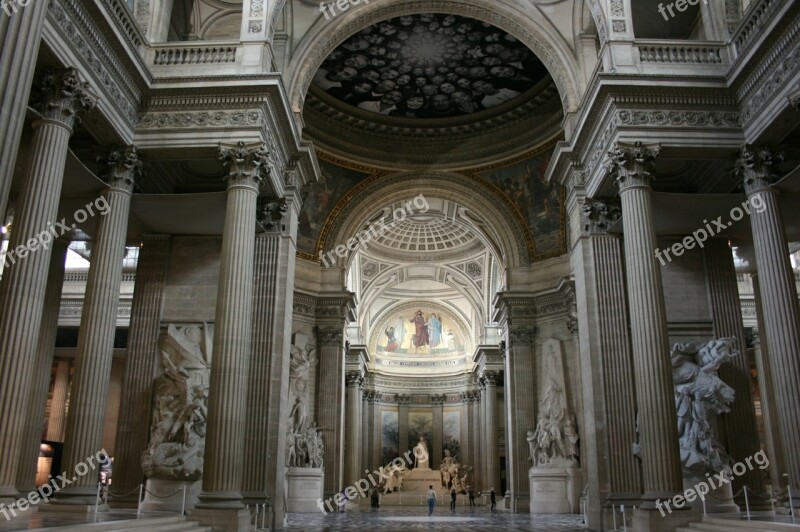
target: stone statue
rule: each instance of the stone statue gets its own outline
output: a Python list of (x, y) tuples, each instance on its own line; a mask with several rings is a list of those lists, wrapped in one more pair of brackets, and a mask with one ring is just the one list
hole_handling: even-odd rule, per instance
[(289, 381), (290, 397), (294, 395), (294, 401), (289, 415), (286, 442), (287, 446), (286, 457), (287, 467), (311, 468), (323, 468), (324, 446), (320, 431), (315, 422), (308, 419), (307, 406), (308, 387), (310, 371), (318, 362), (313, 355), (314, 349), (307, 342), (306, 336), (301, 333), (296, 333), (293, 337), (290, 355), (290, 374)]
[(575, 465), (579, 456), (577, 445), (579, 438), (574, 415), (569, 413), (564, 384), (563, 368), (561, 362), (560, 343), (556, 340), (549, 340), (544, 346), (546, 378), (548, 383), (539, 408), (539, 417), (535, 431), (528, 431), (529, 457), (533, 467), (570, 467)]
[(428, 449), (425, 440), (424, 436), (421, 436), (419, 442), (415, 447), (413, 452), (415, 456), (415, 467), (422, 469), (429, 469), (429, 458)]
[(730, 412), (730, 407), (735, 397), (735, 391), (719, 378), (718, 371), (721, 366), (737, 355), (734, 338), (723, 338), (703, 343), (675, 343), (671, 352), (672, 369), (681, 457), (683, 468), (699, 475), (710, 471), (720, 471), (731, 464), (731, 459), (725, 452), (717, 437), (716, 420), (717, 415)]
[(313, 356), (314, 350), (310, 345), (301, 346), (291, 345), (290, 370), (290, 387), (296, 396), (302, 396), (306, 394), (309, 378), (311, 368), (317, 365), (317, 359)]
[(450, 487), (451, 475), (450, 469), (454, 462), (449, 449), (444, 449), (444, 456), (442, 462), (440, 466), (440, 471), (442, 483), (442, 486), (448, 488)]
[(206, 427), (209, 373), (211, 358), (211, 328), (205, 324), (179, 327), (170, 324), (161, 344), (163, 375), (157, 379), (150, 442), (142, 457), (142, 468), (148, 478), (168, 480), (198, 480), (202, 477)]
[(307, 420), (307, 415), (305, 401), (301, 396), (297, 396), (289, 416), (291, 423), (292, 430), (296, 433), (300, 433), (305, 432)]

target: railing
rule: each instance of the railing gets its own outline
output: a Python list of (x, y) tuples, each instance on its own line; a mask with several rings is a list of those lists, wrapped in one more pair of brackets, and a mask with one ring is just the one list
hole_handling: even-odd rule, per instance
[(637, 41), (636, 46), (639, 51), (640, 59), (643, 63), (720, 65), (727, 62), (723, 43), (702, 43), (692, 42), (676, 43), (672, 41)]
[(746, 48), (752, 38), (760, 32), (769, 21), (772, 15), (779, 5), (783, 3), (779, 0), (760, 0), (751, 5), (748, 9), (740, 25), (733, 38), (733, 43), (737, 53), (741, 53), (744, 48)]
[(170, 66), (203, 64), (208, 65), (231, 64), (237, 62), (240, 45), (236, 43), (167, 43), (152, 46), (151, 51), (151, 64), (157, 66)]

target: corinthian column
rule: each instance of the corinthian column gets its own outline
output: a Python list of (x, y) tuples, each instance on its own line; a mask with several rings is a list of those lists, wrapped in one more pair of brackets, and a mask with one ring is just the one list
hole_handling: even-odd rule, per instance
[(316, 411), (318, 419), (318, 425), (321, 429), (325, 452), (324, 461), (325, 468), (324, 493), (325, 498), (333, 496), (343, 488), (344, 444), (345, 370), (345, 360), (343, 342), (344, 319), (339, 325), (317, 326), (317, 337), (319, 348), (318, 384), (316, 392)]
[(360, 460), (361, 456), (360, 441), (361, 436), (360, 431), (362, 422), (361, 415), (361, 389), (364, 379), (362, 371), (348, 371), (346, 375), (346, 382), (347, 388), (346, 393), (347, 411), (345, 423), (347, 431), (346, 435), (345, 448), (347, 454), (346, 465), (346, 474), (345, 481), (347, 486), (353, 486), (363, 475)]
[(240, 525), (243, 530), (247, 525), (248, 513), (244, 509), (241, 492), (245, 435), (247, 419), (247, 376), (250, 358), (253, 294), (254, 255), (257, 199), (260, 185), (267, 171), (268, 155), (264, 145), (248, 146), (241, 142), (236, 147), (220, 147), (220, 159), (228, 170), (227, 203), (223, 233), (220, 274), (217, 300), (209, 398), (203, 488), (195, 513), (203, 524), (217, 523), (224, 518), (230, 530)]
[(258, 503), (267, 500), (272, 506), (272, 529), (282, 526), (285, 514), (283, 499), (286, 464), (286, 438), (289, 414), (289, 356), (291, 341), (292, 314), (293, 310), (297, 223), (301, 204), (294, 187), (287, 187), (288, 193), (285, 199), (265, 201), (258, 210), (259, 225), (265, 230), (255, 237), (255, 248), (253, 304), (258, 311), (253, 315), (252, 350), (248, 389), (248, 418), (267, 421), (248, 424), (245, 449), (245, 470), (242, 490), (246, 502)]
[[(105, 412), (113, 359), (113, 349), (122, 273), (122, 267), (128, 223), (130, 203), (134, 181), (141, 167), (136, 148), (132, 146), (124, 149), (113, 150), (101, 161), (108, 187), (102, 194), (109, 207), (99, 220), (93, 246), (79, 334), (74, 376), (66, 430), (63, 464), (64, 470), (71, 471), (101, 450)], [(75, 482), (60, 492), (55, 502), (59, 504), (82, 505), (94, 505), (96, 496), (97, 473), (93, 471), (88, 474), (78, 476)]]
[(624, 226), (628, 294), (631, 320), (631, 330), (643, 475), (643, 509), (655, 509), (655, 500), (669, 498), (682, 489), (682, 479), (664, 297), (660, 267), (654, 255), (657, 245), (652, 216), (651, 198), (654, 161), (661, 148), (654, 146), (645, 146), (638, 142), (631, 146), (617, 144), (609, 156), (608, 169), (619, 185)]
[(742, 176), (751, 211), (751, 221), (760, 289), (760, 298), (764, 327), (760, 333), (766, 337), (771, 375), (778, 421), (786, 469), (790, 485), (797, 488), (800, 484), (800, 392), (797, 385), (800, 380), (800, 312), (797, 292), (790, 262), (785, 230), (778, 202), (778, 190), (771, 186), (777, 176), (775, 175), (777, 160), (767, 148), (744, 146), (736, 166), (738, 173)]
[[(117, 431), (114, 461), (114, 492), (121, 494), (130, 492), (144, 480), (141, 464), (143, 451), (147, 448), (152, 406), (154, 376), (160, 359), (158, 342), (170, 251), (170, 237), (166, 235), (145, 235), (142, 240), (137, 266), (129, 332), (129, 337)], [(137, 501), (136, 492), (126, 496), (114, 497), (112, 505), (126, 506)]]
[(37, 243), (36, 236), (48, 234), (56, 218), (69, 141), (78, 114), (93, 108), (95, 101), (88, 91), (87, 84), (80, 82), (74, 68), (57, 72), (46, 70), (41, 83), (41, 119), (33, 122), (34, 133), (16, 210), (7, 261), (0, 288), (0, 425), (3, 429), (0, 433), (0, 498), (16, 496), (15, 483), (23, 445), (33, 371), (37, 353), (51, 251), (50, 246)]
[(35, 69), (37, 56), (48, 5), (48, 1), (30, 2), (24, 7), (17, 2), (7, 2), (2, 4), (5, 12), (0, 13), (0, 87), (4, 87), (0, 98), (0, 129), (3, 133), (0, 143), (0, 218), (5, 213), (21, 136), (25, 122), (26, 106), (19, 103), (28, 101)]
[[(705, 243), (703, 253), (708, 289), (708, 296), (714, 323), (714, 334), (715, 338), (730, 337), (735, 338), (739, 356), (734, 357), (729, 364), (722, 366), (719, 371), (721, 379), (734, 389), (735, 397), (729, 414), (718, 418), (722, 440), (729, 454), (735, 462), (743, 461), (758, 452), (760, 448), (751, 381), (749, 360), (742, 320), (742, 315), (732, 251), (726, 239), (714, 238)], [(744, 475), (733, 477), (735, 493), (745, 486), (756, 492), (764, 492), (764, 484), (760, 470), (748, 470)], [(744, 505), (745, 501), (742, 497), (736, 501)]]
[(69, 241), (59, 239), (54, 242), (46, 288), (44, 309), (41, 326), (41, 331), (30, 398), (30, 407), (26, 438), (24, 443), (25, 451), (22, 455), (18, 475), (17, 487), (21, 493), (26, 493), (35, 488), (35, 481), (42, 429), (52, 371), (53, 361), (65, 267), (66, 255)]
[(497, 394), (496, 385), (500, 375), (496, 372), (489, 371), (484, 374), (483, 379), (485, 394), (485, 468), (484, 491), (488, 493), (493, 488), (496, 493), (498, 498), (502, 498), (499, 471), (499, 462), (497, 454), (497, 437), (498, 433), (497, 412)]

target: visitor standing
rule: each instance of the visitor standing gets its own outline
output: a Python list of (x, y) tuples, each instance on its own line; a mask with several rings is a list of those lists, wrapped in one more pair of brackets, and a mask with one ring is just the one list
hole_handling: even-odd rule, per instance
[(457, 493), (455, 489), (455, 487), (454, 486), (451, 490), (450, 497), (451, 495), (451, 501), (450, 506), (451, 512), (455, 512), (456, 506), (457, 497)]
[(427, 492), (427, 496), (429, 511), (428, 516), (432, 515), (435, 505), (437, 498), (437, 493), (433, 490), (433, 486), (429, 484), (429, 491)]
[(474, 507), (476, 506), (475, 499), (474, 489), (470, 484), (468, 487), (467, 485), (467, 490), (468, 494), (470, 507)]
[(496, 496), (493, 486), (490, 491), (491, 510), (493, 511), (495, 509), (496, 505)]

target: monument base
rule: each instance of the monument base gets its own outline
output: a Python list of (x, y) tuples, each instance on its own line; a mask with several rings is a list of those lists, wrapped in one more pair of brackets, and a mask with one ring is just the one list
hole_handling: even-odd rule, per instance
[[(736, 513), (740, 512), (740, 507), (734, 502), (732, 485), (730, 482), (717, 487), (705, 496), (705, 505), (707, 513)], [(684, 492), (688, 489), (695, 490), (699, 484), (704, 484), (708, 485), (708, 479), (704, 476), (695, 475), (684, 472), (683, 483)], [(688, 504), (693, 508), (702, 510), (703, 504), (699, 498), (694, 498), (696, 499)]]
[(321, 468), (303, 468), (289, 467), (286, 472), (287, 486), (287, 512), (320, 512), (319, 503), (323, 499), (324, 477), (324, 470)]
[[(199, 501), (199, 495), (202, 489), (202, 480), (190, 481), (169, 480), (157, 479), (147, 479), (145, 487), (145, 495), (141, 506), (142, 510), (151, 511), (181, 512), (182, 507), (186, 510), (194, 508)], [(184, 487), (185, 489), (185, 507), (184, 504)]]
[(433, 470), (429, 468), (415, 468), (404, 477), (402, 493), (406, 496), (421, 494), (426, 495), (431, 485), (438, 495), (443, 490), (442, 485), (441, 473), (437, 470)]
[(581, 482), (581, 470), (575, 466), (570, 467), (546, 467), (530, 468), (529, 473), (530, 499), (530, 513), (537, 514), (563, 514), (580, 512)]

